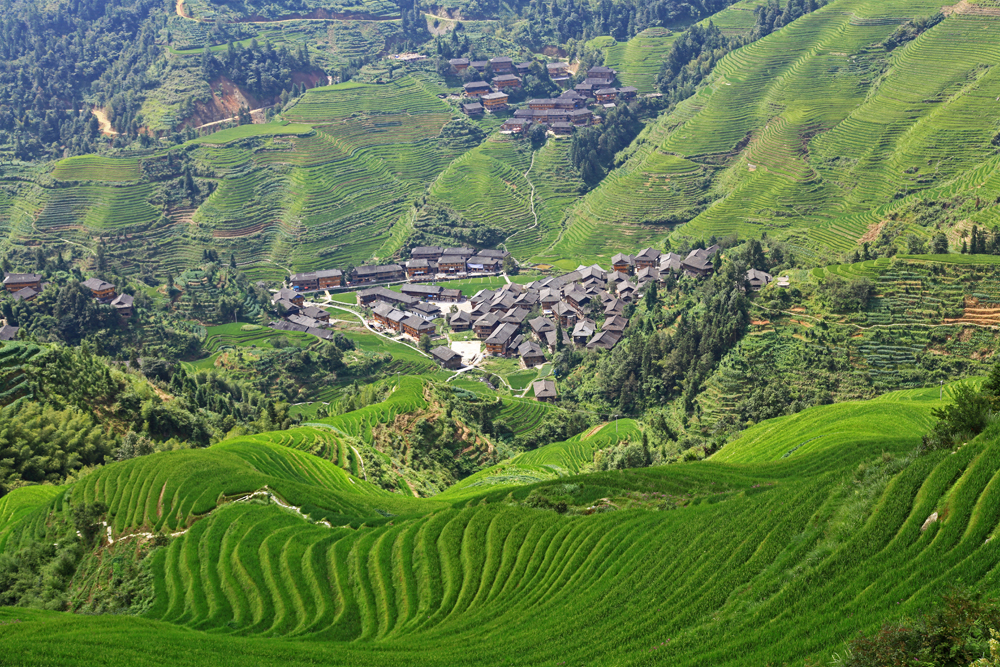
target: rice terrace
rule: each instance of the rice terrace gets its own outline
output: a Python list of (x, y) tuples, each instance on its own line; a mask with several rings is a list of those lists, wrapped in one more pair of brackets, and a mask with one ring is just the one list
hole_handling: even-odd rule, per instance
[(1000, 2), (907, 0), (492, 0), (321, 2), (90, 0), (56, 4), (11, 0), (0, 20), (0, 665), (13, 667), (358, 665), (972, 667), (1000, 665), (1000, 114)]

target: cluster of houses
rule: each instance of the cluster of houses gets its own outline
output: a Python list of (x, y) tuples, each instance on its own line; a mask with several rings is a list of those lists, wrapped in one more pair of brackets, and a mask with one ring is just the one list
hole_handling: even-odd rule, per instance
[(283, 319), (278, 321), (272, 321), (268, 326), (273, 329), (283, 331), (295, 331), (309, 334), (327, 340), (332, 339), (333, 333), (328, 330), (330, 323), (330, 317), (328, 312), (318, 307), (304, 305), (304, 295), (295, 289), (283, 288), (273, 295), (272, 299)]
[[(571, 134), (576, 127), (589, 125), (595, 119), (588, 107), (595, 104), (613, 108), (617, 101), (634, 99), (638, 90), (630, 86), (617, 88), (613, 86), (617, 72), (611, 68), (600, 66), (589, 69), (585, 81), (555, 98), (530, 100), (525, 108), (516, 110), (513, 117), (504, 121), (501, 131), (513, 134), (522, 134), (534, 124), (543, 124), (556, 135)], [(464, 95), (475, 100), (461, 105), (462, 112), (470, 116), (507, 110), (509, 96), (503, 91), (521, 87), (522, 80), (516, 75), (527, 73), (530, 69), (532, 62), (514, 64), (511, 58), (501, 57), (486, 61), (470, 61), (464, 58), (452, 59), (449, 64), (458, 74), (472, 68), (484, 75), (489, 70), (493, 75), (491, 81), (476, 81), (463, 84)], [(548, 63), (547, 67), (550, 78), (557, 83), (570, 81), (569, 65), (565, 63)]]
[[(81, 283), (83, 287), (90, 291), (92, 297), (100, 303), (113, 307), (118, 315), (125, 319), (131, 318), (133, 312), (134, 300), (131, 295), (118, 293), (115, 285), (98, 278), (89, 278)], [(3, 281), (4, 287), (14, 300), (29, 302), (36, 298), (46, 286), (41, 275), (30, 273), (5, 273)]]

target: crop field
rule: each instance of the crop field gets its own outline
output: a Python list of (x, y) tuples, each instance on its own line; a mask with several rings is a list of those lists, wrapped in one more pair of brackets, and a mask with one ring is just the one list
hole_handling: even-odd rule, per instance
[(67, 158), (58, 162), (52, 172), (53, 178), (63, 181), (107, 181), (124, 182), (137, 180), (140, 176), (140, 168), (138, 159), (119, 159), (88, 155)]
[(499, 416), (511, 429), (515, 435), (523, 435), (529, 433), (537, 428), (552, 408), (547, 404), (530, 399), (513, 398), (505, 397), (503, 400), (504, 406)]
[(656, 92), (655, 80), (674, 41), (680, 33), (675, 33), (663, 28), (649, 28), (626, 42), (614, 42), (605, 48), (605, 65), (618, 71), (618, 79), (625, 85), (636, 87), (640, 94)]
[[(663, 197), (671, 190), (655, 186), (664, 175), (659, 151), (638, 149), (629, 162), (571, 210), (568, 227), (556, 247), (563, 252), (602, 255), (601, 238), (621, 239), (619, 249), (639, 246), (632, 240), (648, 232), (640, 223), (673, 214), (679, 221), (692, 220), (681, 232), (687, 236), (758, 235), (763, 229), (805, 247), (840, 252), (854, 247), (860, 237), (892, 211), (919, 197), (979, 196), (990, 203), (1000, 192), (992, 163), (991, 131), (976, 122), (1000, 94), (1000, 85), (989, 72), (1000, 54), (991, 48), (1000, 23), (983, 17), (955, 14), (891, 55), (876, 46), (906, 17), (933, 15), (939, 8), (928, 2), (838, 0), (771, 35), (723, 57), (706, 86), (649, 130), (648, 140), (664, 152), (685, 158), (710, 169), (687, 188), (674, 177), (669, 180), (684, 196)], [(974, 212), (972, 222), (994, 225), (999, 211), (991, 203)], [(877, 91), (871, 88), (873, 76), (884, 64), (888, 68)], [(710, 184), (725, 196), (707, 205)], [(733, 7), (729, 13), (753, 17), (749, 7)], [(602, 232), (610, 225), (621, 233)], [(650, 184), (643, 188), (639, 174)], [(913, 232), (927, 236), (919, 226)]]
[(413, 114), (450, 112), (448, 105), (425, 90), (418, 80), (411, 77), (403, 77), (386, 84), (366, 84), (351, 82), (311, 89), (285, 116), (294, 122), (317, 123), (341, 120), (360, 112), (381, 114), (390, 113), (404, 113)]
[[(185, 531), (155, 553), (152, 569), (156, 596), (145, 618), (73, 616), (23, 609), (0, 609), (0, 651), (21, 656), (25, 664), (98, 664), (87, 647), (101, 645), (100, 663), (146, 665), (184, 646), (185, 664), (235, 665), (264, 660), (286, 664), (462, 665), (495, 664), (754, 665), (826, 660), (850, 637), (919, 611), (955, 580), (994, 589), (999, 545), (991, 538), (1000, 519), (1000, 445), (990, 432), (956, 451), (910, 456), (937, 395), (911, 390), (875, 402), (884, 412), (862, 414), (855, 405), (814, 408), (793, 418), (764, 423), (707, 461), (558, 479), (526, 486), (486, 486), (438, 500), (414, 499), (378, 491), (323, 460), (290, 448), (240, 438), (211, 448), (158, 454), (108, 466), (67, 488), (42, 491), (19, 489), (1, 501), (0, 550), (58, 528), (45, 518), (66, 514), (72, 501), (102, 499), (110, 505), (111, 527), (117, 540), (141, 529)], [(611, 443), (613, 422), (575, 445), (529, 453), (539, 472), (582, 459), (590, 439)], [(541, 495), (573, 507), (565, 514), (518, 505)], [(236, 500), (266, 486), (280, 502), (300, 508), (304, 515), (265, 499), (251, 503)], [(600, 634), (602, 642), (583, 642), (565, 635), (567, 624)], [(942, 518), (922, 531), (924, 520), (936, 511)], [(135, 637), (141, 637), (144, 652), (134, 652)], [(856, 441), (844, 435), (863, 426)]]
[(258, 347), (271, 347), (269, 340), (275, 337), (283, 337), (297, 343), (301, 346), (305, 346), (315, 341), (315, 337), (299, 332), (287, 332), (277, 331), (261, 325), (249, 325), (245, 323), (235, 323), (223, 325), (207, 327), (207, 337), (204, 344), (204, 348), (213, 354), (223, 348), (251, 346)]

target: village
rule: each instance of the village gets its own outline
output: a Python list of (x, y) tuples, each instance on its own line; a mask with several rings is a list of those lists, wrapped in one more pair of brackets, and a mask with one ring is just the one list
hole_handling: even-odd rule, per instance
[[(635, 255), (616, 254), (609, 269), (588, 265), (559, 276), (541, 278), (525, 284), (511, 281), (503, 271), (505, 251), (463, 248), (415, 247), (406, 263), (357, 267), (347, 276), (337, 269), (291, 275), (290, 284), (273, 294), (273, 303), (284, 318), (269, 325), (276, 330), (299, 331), (330, 340), (330, 315), (320, 302), (306, 301), (306, 295), (343, 287), (362, 287), (356, 294), (356, 304), (361, 310), (367, 327), (378, 333), (412, 344), (424, 345), (426, 353), (444, 370), (463, 372), (482, 366), (491, 358), (515, 359), (523, 370), (542, 367), (559, 349), (611, 350), (621, 341), (629, 322), (630, 307), (652, 286), (672, 285), (679, 277), (704, 278), (714, 273), (719, 246), (691, 250), (686, 256), (645, 247)], [(483, 289), (466, 299), (461, 290), (430, 283), (478, 277), (502, 277), (506, 283), (496, 289)], [(533, 384), (536, 400), (557, 400), (555, 381), (542, 377)], [(749, 288), (758, 291), (773, 280), (769, 273), (752, 269), (745, 276)]]
[[(513, 135), (523, 135), (535, 125), (541, 125), (553, 136), (570, 135), (577, 127), (585, 127), (601, 119), (592, 112), (591, 107), (614, 108), (619, 101), (627, 101), (635, 98), (638, 89), (630, 86), (614, 87), (617, 71), (607, 67), (599, 66), (588, 69), (585, 80), (556, 97), (528, 100), (523, 108), (518, 108), (501, 124), (501, 132)], [(471, 69), (479, 76), (491, 76), (490, 81), (480, 80), (463, 84), (463, 94), (469, 101), (460, 104), (462, 112), (469, 116), (507, 111), (511, 109), (509, 91), (522, 88), (522, 75), (528, 74), (533, 62), (514, 63), (511, 58), (500, 57), (476, 62), (461, 58), (448, 61), (454, 74), (463, 74)], [(561, 62), (546, 63), (547, 74), (554, 84), (562, 86), (570, 81), (569, 64)]]

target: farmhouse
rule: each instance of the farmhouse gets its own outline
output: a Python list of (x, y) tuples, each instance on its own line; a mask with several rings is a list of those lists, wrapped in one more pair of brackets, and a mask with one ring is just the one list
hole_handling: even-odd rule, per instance
[(435, 246), (419, 246), (411, 249), (410, 254), (411, 259), (416, 260), (420, 260), (437, 261), (443, 253), (443, 248)]
[(569, 327), (574, 325), (579, 315), (576, 309), (564, 302), (558, 302), (553, 309), (553, 314), (558, 322), (564, 327)]
[(440, 273), (447, 274), (463, 274), (467, 272), (466, 263), (467, 256), (461, 255), (443, 255), (438, 262), (438, 269)]
[(507, 57), (498, 57), (490, 60), (490, 65), (494, 73), (508, 73), (512, 71), (514, 67), (512, 58)]
[(517, 353), (521, 360), (525, 368), (530, 368), (544, 364), (545, 360), (544, 354), (542, 348), (536, 342), (530, 341), (522, 343), (517, 349)]
[(625, 301), (619, 298), (615, 298), (606, 304), (605, 305), (604, 314), (607, 316), (620, 315), (624, 313)]
[(424, 259), (411, 259), (406, 262), (406, 272), (407, 276), (410, 280), (424, 276), (430, 276), (436, 274), (437, 270), (437, 262)]
[(659, 268), (661, 274), (668, 272), (675, 273), (680, 273), (682, 269), (681, 265), (682, 259), (678, 254), (668, 252), (660, 257)]
[(598, 102), (600, 103), (613, 102), (617, 97), (618, 89), (611, 87), (613, 88), (603, 88), (596, 91), (595, 95)]
[(40, 292), (41, 288), (42, 275), (37, 274), (21, 274), (7, 273), (4, 277), (3, 283), (8, 292), (13, 293), (25, 288), (30, 288)]
[(509, 74), (505, 74), (493, 78), (492, 84), (499, 89), (512, 88), (519, 88), (521, 85), (521, 79), (514, 75)]
[(326, 310), (315, 306), (307, 306), (299, 309), (300, 314), (306, 317), (308, 317), (316, 321), (324, 324), (329, 322), (330, 316)]
[(93, 297), (103, 302), (108, 302), (116, 296), (115, 285), (107, 282), (98, 278), (90, 278), (81, 283), (85, 288), (89, 289)]
[(554, 380), (548, 379), (540, 379), (532, 382), (532, 386), (535, 400), (546, 402), (554, 402), (557, 398), (556, 384)]
[(397, 331), (401, 330), (400, 322), (405, 319), (406, 315), (385, 302), (379, 302), (373, 310), (373, 316), (376, 322), (387, 328)]
[(615, 314), (615, 315), (608, 317), (601, 326), (601, 331), (612, 331), (623, 332), (628, 324), (628, 320), (621, 315)]
[(635, 98), (637, 93), (637, 88), (630, 86), (626, 86), (618, 89), (618, 95), (619, 99), (626, 100), (630, 100)]
[(274, 322), (269, 324), (269, 328), (281, 331), (293, 331), (307, 333), (325, 340), (329, 340), (333, 338), (333, 332), (328, 331), (291, 322), (284, 321)]
[(476, 81), (464, 84), (463, 88), (465, 95), (472, 97), (478, 97), (490, 93), (492, 90), (488, 83), (481, 81)]
[(528, 107), (532, 110), (539, 110), (560, 109), (569, 111), (577, 107), (574, 100), (563, 98), (539, 98), (528, 101)]
[(441, 293), (442, 288), (438, 286), (415, 284), (404, 285), (401, 290), (403, 294), (420, 299), (429, 299), (437, 297)]
[(457, 58), (449, 60), (452, 70), (458, 73), (461, 73), (468, 69), (470, 65), (470, 60), (463, 58)]
[(506, 356), (509, 352), (512, 341), (517, 334), (517, 326), (513, 324), (502, 324), (486, 339), (485, 344), (488, 353), (497, 356)]
[(409, 307), (417, 315), (429, 321), (439, 318), (442, 314), (440, 308), (433, 304), (421, 301)]
[(461, 109), (463, 113), (469, 116), (479, 115), (484, 112), (484, 108), (482, 104), (477, 102), (475, 103), (469, 103), (461, 104)]
[(299, 306), (303, 305), (304, 299), (302, 294), (298, 293), (291, 289), (287, 288), (282, 288), (275, 293), (271, 298), (272, 303), (277, 303), (281, 301), (287, 301)]
[(637, 274), (638, 285), (643, 286), (651, 282), (655, 283), (660, 282), (660, 273), (658, 269), (649, 267), (644, 267)]
[(619, 253), (612, 257), (612, 265), (614, 270), (626, 274), (632, 274), (635, 265), (634, 258), (630, 255)]
[(472, 320), (468, 313), (460, 311), (453, 314), (449, 320), (449, 325), (453, 332), (469, 331), (472, 326)]
[(526, 308), (515, 307), (507, 312), (506, 314), (501, 317), (501, 323), (511, 323), (516, 325), (519, 329), (525, 321), (530, 313)]
[(572, 134), (575, 128), (574, 124), (567, 122), (554, 122), (549, 125), (553, 134), (563, 136)]
[(712, 246), (711, 248), (705, 249), (696, 249), (691, 251), (688, 255), (681, 263), (681, 267), (685, 273), (693, 277), (705, 277), (711, 274), (714, 268), (711, 258), (718, 250), (718, 246)]
[(510, 118), (505, 120), (501, 127), (501, 131), (513, 134), (523, 134), (529, 129), (532, 124), (531, 120), (516, 118)]
[(636, 269), (649, 268), (654, 268), (658, 266), (661, 252), (652, 248), (646, 248), (639, 252), (635, 257), (635, 263)]
[(610, 350), (618, 343), (622, 336), (621, 332), (609, 330), (603, 330), (594, 336), (586, 346), (589, 349), (603, 349)]
[(577, 309), (580, 310), (586, 307), (590, 302), (590, 296), (579, 285), (573, 284), (564, 294), (564, 300)]
[(405, 272), (399, 264), (390, 264), (388, 265), (363, 265), (355, 268), (351, 275), (351, 282), (360, 284), (378, 282), (386, 282), (404, 279)]
[(300, 314), (291, 314), (287, 316), (287, 320), (295, 324), (303, 326), (307, 328), (316, 328), (318, 329), (323, 327), (323, 323), (310, 317)]
[(127, 294), (119, 294), (116, 298), (111, 301), (110, 305), (115, 309), (117, 314), (121, 317), (127, 319), (133, 314), (133, 310), (134, 300), (132, 296)]
[(593, 322), (585, 319), (576, 323), (571, 334), (572, 341), (577, 345), (581, 346), (586, 345), (589, 340), (595, 333), (595, 327)]
[(16, 291), (12, 295), (13, 301), (23, 301), (28, 302), (34, 299), (41, 293), (40, 289), (29, 287), (25, 287)]
[(507, 105), (508, 95), (501, 92), (495, 92), (493, 93), (485, 94), (480, 98), (485, 109), (491, 113), (507, 109)]
[(401, 321), (402, 329), (403, 333), (413, 338), (417, 339), (423, 334), (432, 335), (435, 333), (435, 328), (432, 323), (418, 316), (409, 316)]
[(746, 275), (747, 282), (752, 290), (757, 291), (764, 287), (774, 279), (771, 274), (755, 269), (750, 269)]
[(470, 64), (474, 69), (481, 73), (485, 72), (489, 65), (489, 61), (483, 60), (477, 61), (471, 61)]
[(0, 328), (0, 340), (5, 342), (9, 341), (16, 340), (19, 329), (17, 326), (5, 325)]
[(275, 302), (278, 307), (278, 313), (286, 317), (298, 314), (300, 310), (299, 305), (291, 301), (284, 299), (280, 299)]
[(308, 290), (325, 289), (341, 286), (343, 278), (342, 271), (334, 269), (313, 272), (293, 274), (290, 280), (293, 289), (303, 291)]
[(590, 124), (593, 119), (593, 113), (588, 109), (576, 109), (569, 113), (569, 121), (578, 126), (585, 126)]
[(593, 97), (595, 88), (594, 83), (585, 81), (576, 85), (573, 90), (578, 93), (585, 97)]
[(501, 260), (492, 256), (479, 254), (469, 258), (466, 262), (468, 273), (495, 273), (500, 271), (502, 264)]
[(500, 317), (494, 313), (488, 313), (475, 320), (473, 327), (476, 337), (482, 340), (489, 338), (492, 334), (500, 325)]
[(461, 355), (450, 348), (445, 346), (441, 346), (431, 350), (430, 353), (433, 359), (443, 368), (456, 370), (462, 367), (462, 360)]
[(602, 66), (599, 66), (588, 69), (586, 78), (588, 81), (601, 82), (607, 85), (611, 84), (615, 79), (616, 71), (610, 68)]
[(358, 305), (367, 306), (379, 300), (392, 304), (399, 304), (409, 306), (418, 302), (418, 299), (383, 287), (375, 287), (357, 292)]

